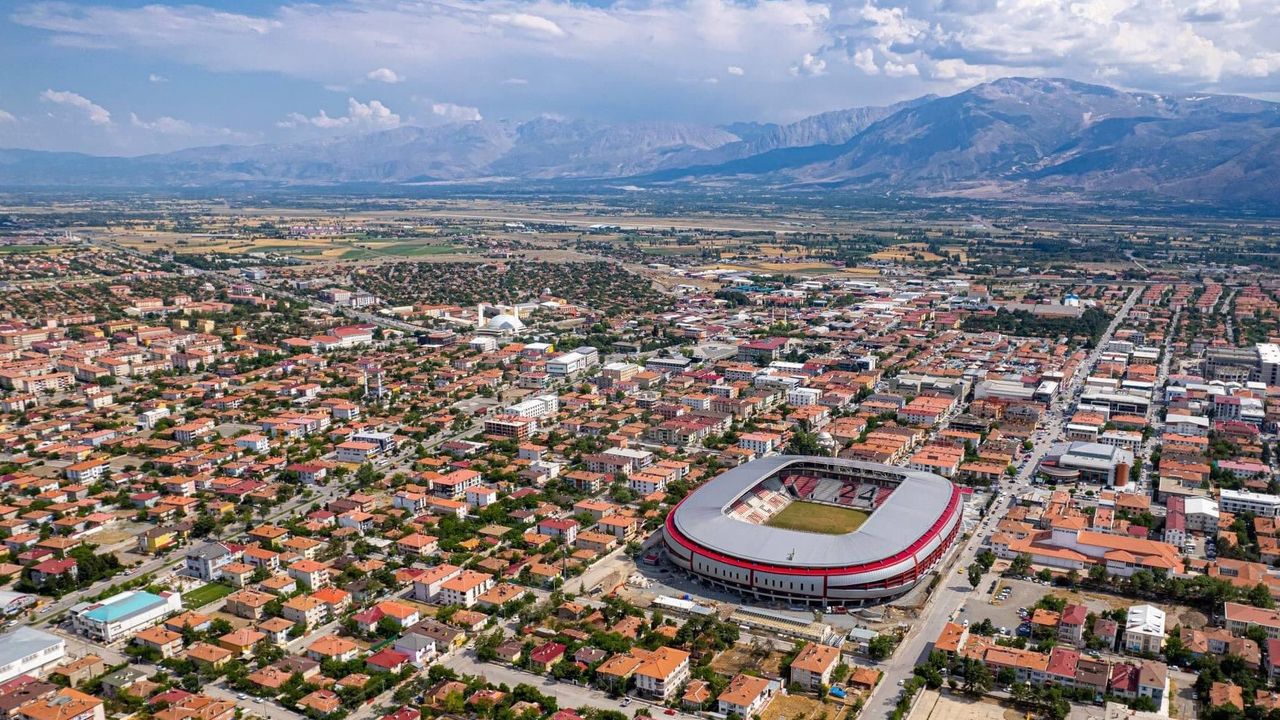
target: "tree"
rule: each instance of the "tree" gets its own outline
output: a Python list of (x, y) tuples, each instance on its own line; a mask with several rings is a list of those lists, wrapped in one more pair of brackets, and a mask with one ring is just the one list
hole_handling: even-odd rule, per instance
[(283, 658), (285, 653), (284, 649), (270, 640), (264, 638), (255, 644), (253, 649), (254, 659), (262, 666), (270, 664)]
[(1150, 696), (1139, 696), (1130, 702), (1129, 706), (1132, 710), (1143, 712), (1156, 712), (1160, 709)]
[(968, 565), (967, 572), (967, 578), (971, 587), (975, 589), (980, 585), (984, 572), (982, 566), (976, 563)]
[(978, 564), (981, 565), (984, 571), (990, 571), (996, 560), (995, 554), (990, 549), (984, 549), (976, 555), (975, 559)]
[(1193, 659), (1191, 654), (1182, 642), (1179, 627), (1175, 627), (1166, 640), (1163, 648), (1163, 652), (1167, 663), (1171, 665), (1188, 665)]
[(819, 443), (815, 433), (798, 428), (793, 431), (792, 436), (786, 448), (786, 453), (793, 455), (804, 455), (811, 456), (827, 454)]
[(962, 669), (963, 680), (962, 691), (972, 695), (983, 695), (992, 688), (994, 679), (991, 672), (984, 663), (973, 658), (965, 658)]
[(896, 644), (894, 640), (891, 636), (885, 634), (881, 634), (871, 640), (868, 644), (868, 655), (872, 660), (879, 661), (883, 660), (891, 655)]
[(1268, 587), (1264, 584), (1258, 583), (1248, 591), (1246, 598), (1249, 604), (1259, 608), (1271, 609), (1275, 607), (1275, 602)]
[(1032, 560), (1029, 554), (1023, 553), (1019, 553), (1010, 564), (1010, 573), (1017, 576), (1026, 575), (1030, 569)]

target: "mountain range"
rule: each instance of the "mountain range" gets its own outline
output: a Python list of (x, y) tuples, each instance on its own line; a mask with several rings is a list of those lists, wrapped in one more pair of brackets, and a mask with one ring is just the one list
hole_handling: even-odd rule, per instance
[(229, 186), (306, 186), (351, 184), (507, 183), (600, 181), (643, 187), (723, 187), (820, 190), (976, 197), (1078, 199), (1128, 197), (1225, 205), (1280, 204), (1280, 104), (1239, 96), (1145, 94), (1060, 79), (1004, 78), (946, 97), (927, 96), (885, 107), (862, 107), (825, 113), (785, 125), (747, 122), (718, 126), (658, 122), (614, 123), (542, 118), (522, 122), (485, 120), (424, 128), (410, 127), (288, 144), (206, 147), (128, 158), (23, 150), (0, 150), (0, 186), (35, 188), (191, 188)]

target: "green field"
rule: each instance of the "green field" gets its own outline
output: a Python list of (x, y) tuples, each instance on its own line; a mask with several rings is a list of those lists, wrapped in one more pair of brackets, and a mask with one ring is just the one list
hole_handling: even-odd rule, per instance
[(16, 244), (14, 245), (0, 245), (0, 254), (29, 254), (44, 253), (61, 249), (66, 249), (51, 245), (28, 245)]
[(234, 588), (218, 583), (211, 583), (184, 594), (182, 596), (184, 606), (189, 609), (197, 609), (216, 601), (232, 593)]
[(465, 252), (465, 249), (450, 245), (432, 244), (426, 244), (418, 242), (392, 243), (379, 243), (367, 242), (365, 247), (354, 247), (345, 251), (342, 256), (342, 260), (350, 260), (367, 259), (390, 256), (414, 257)]
[(836, 535), (847, 534), (859, 528), (869, 516), (867, 512), (857, 509), (800, 501), (794, 501), (766, 522), (767, 526), (801, 531)]

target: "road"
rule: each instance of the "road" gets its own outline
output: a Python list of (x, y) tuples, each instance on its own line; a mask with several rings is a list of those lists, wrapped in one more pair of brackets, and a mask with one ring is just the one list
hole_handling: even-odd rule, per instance
[[(1149, 479), (1154, 478), (1151, 459), (1154, 449), (1158, 444), (1156, 440), (1163, 434), (1164, 424), (1153, 398), (1148, 414), (1151, 440), (1144, 442), (1140, 454), (1142, 465), (1141, 474), (1133, 480), (1138, 483), (1140, 489), (1149, 493)], [(1163, 392), (1168, 379), (1172, 362), (1174, 340), (1181, 316), (1180, 308), (1173, 315), (1166, 331), (1165, 341), (1154, 387), (1157, 393)]]
[[(912, 625), (893, 656), (879, 667), (885, 675), (864, 706), (865, 717), (889, 717), (901, 692), (898, 682), (907, 680), (915, 669), (927, 656), (944, 625), (957, 615), (959, 609), (974, 591), (964, 574), (957, 574), (956, 569), (965, 567), (973, 561), (983, 537), (1004, 509), (1001, 504), (1006, 497), (1015, 496), (1029, 485), (1039, 463), (1059, 436), (1083, 388), (1084, 380), (1098, 363), (1104, 347), (1135, 305), (1142, 291), (1140, 287), (1132, 292), (1097, 343), (1073, 376), (1071, 382), (1042, 418), (1044, 429), (1036, 434), (1029, 457), (1008, 488), (995, 487), (999, 498), (985, 522), (976, 528), (954, 556), (952, 563), (941, 568), (941, 582), (920, 616)], [(977, 586), (982, 589), (989, 581), (988, 573)]]

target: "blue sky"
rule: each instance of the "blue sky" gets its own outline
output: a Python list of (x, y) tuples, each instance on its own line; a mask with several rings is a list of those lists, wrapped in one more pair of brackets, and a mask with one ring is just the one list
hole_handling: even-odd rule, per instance
[(945, 94), (1007, 75), (1056, 76), (1156, 92), (1224, 92), (1280, 100), (1280, 3), (1273, 0), (785, 0), (633, 0), (578, 2), (547, 0), (311, 0), (307, 2), (143, 1), (17, 2), (0, 5), (0, 112), (0, 147), (69, 150), (102, 154), (136, 154), (218, 143), (282, 142), (413, 125), (551, 116), (609, 121), (675, 121), (712, 124), (739, 120), (790, 121), (816, 112), (900, 100), (931, 92)]

